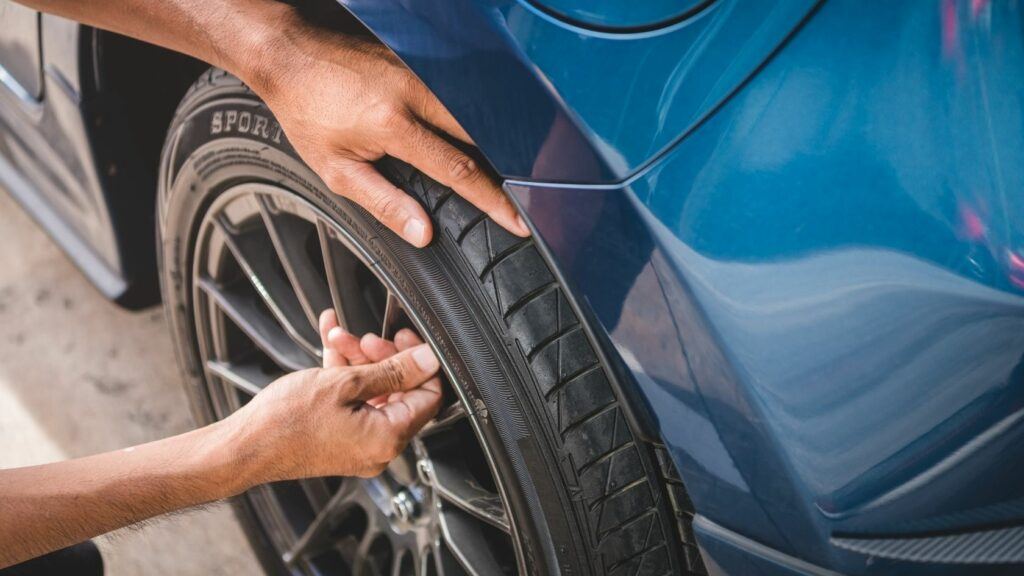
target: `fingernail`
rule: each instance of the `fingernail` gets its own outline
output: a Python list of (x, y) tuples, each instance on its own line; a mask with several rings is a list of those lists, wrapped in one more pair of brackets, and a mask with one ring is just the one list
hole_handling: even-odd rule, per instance
[(329, 341), (343, 337), (344, 332), (342, 328), (337, 326), (329, 330), (327, 337)]
[(530, 233), (529, 229), (521, 215), (517, 215), (516, 220), (519, 228), (523, 235), (529, 235)]
[(439, 365), (439, 362), (431, 348), (426, 344), (421, 344), (415, 348), (412, 354), (415, 362), (420, 369), (425, 372), (431, 373), (438, 369)]
[(410, 217), (407, 221), (403, 229), (403, 236), (406, 241), (415, 246), (421, 247), (426, 244), (426, 224), (418, 218), (414, 217)]

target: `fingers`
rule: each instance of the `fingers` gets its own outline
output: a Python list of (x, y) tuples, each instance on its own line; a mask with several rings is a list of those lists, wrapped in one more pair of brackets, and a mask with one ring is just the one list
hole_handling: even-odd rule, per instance
[(353, 400), (366, 401), (385, 394), (410, 390), (419, 386), (431, 378), (439, 369), (439, 362), (430, 347), (424, 344), (398, 353), (380, 362), (352, 368), (352, 386), (350, 394)]
[(380, 409), (391, 423), (399, 437), (406, 440), (416, 433), (437, 414), (442, 401), (441, 384), (439, 379), (433, 378), (420, 387), (402, 394), (400, 399), (383, 405)]
[(330, 347), (344, 357), (348, 365), (356, 366), (370, 363), (371, 361), (365, 354), (360, 345), (360, 341), (352, 334), (340, 327), (333, 327), (328, 334), (328, 340)]
[(363, 336), (360, 340), (361, 349), (371, 362), (379, 362), (395, 354), (398, 350), (395, 343), (384, 339), (374, 334), (370, 333)]
[(413, 112), (419, 118), (458, 139), (469, 144), (473, 144), (472, 139), (433, 93), (417, 80), (411, 96), (413, 103)]
[(498, 225), (519, 236), (529, 236), (529, 231), (515, 209), (511, 201), (497, 183), (469, 156), (414, 119), (409, 119), (406, 127), (401, 130), (403, 137), (394, 139), (386, 144), (385, 150), (390, 154), (403, 160), (421, 170), (433, 179), (451, 188), (461, 196), (489, 215)]
[(416, 333), (406, 328), (403, 328), (396, 333), (394, 343), (398, 351), (402, 351), (413, 346), (420, 344), (422, 341)]
[[(363, 336), (360, 342), (360, 346), (366, 356), (373, 362), (379, 362), (393, 355), (398, 351), (394, 343), (379, 337), (371, 333)], [(387, 403), (390, 395), (384, 394), (368, 400), (366, 402), (377, 409)]]
[(329, 368), (347, 366), (349, 361), (339, 352), (337, 348), (331, 345), (329, 335), (332, 329), (339, 328), (335, 311), (332, 308), (321, 312), (319, 319), (319, 331), (323, 353), (323, 368)]
[(412, 245), (418, 247), (424, 247), (429, 243), (432, 236), (432, 225), (425, 212), (418, 202), (384, 178), (373, 165), (367, 162), (352, 160), (345, 160), (329, 171), (325, 182), (335, 193), (347, 197), (361, 206), (383, 224)]

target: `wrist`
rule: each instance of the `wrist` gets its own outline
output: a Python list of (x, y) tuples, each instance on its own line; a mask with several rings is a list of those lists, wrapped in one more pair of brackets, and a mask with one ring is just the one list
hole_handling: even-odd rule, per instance
[(202, 468), (208, 471), (208, 478), (222, 493), (220, 497), (234, 496), (256, 485), (269, 481), (268, 467), (265, 457), (266, 450), (261, 450), (256, 444), (260, 440), (252, 438), (244, 423), (235, 418), (230, 417), (206, 426), (198, 431), (204, 435), (202, 447), (197, 456), (203, 461)]
[(214, 64), (236, 76), (252, 89), (262, 96), (281, 83), (277, 79), (288, 67), (289, 52), (292, 52), (293, 38), (303, 25), (302, 19), (295, 8), (286, 3), (273, 0), (255, 0), (240, 5), (230, 20), (232, 24), (229, 31), (218, 35), (218, 42), (214, 48), (217, 58)]
[(293, 7), (281, 2), (274, 2), (275, 6), (264, 13), (262, 24), (254, 29), (247, 39), (249, 43), (235, 69), (229, 70), (265, 101), (271, 100), (289, 81), (290, 73), (302, 67), (302, 62), (309, 57), (304, 46), (314, 30)]

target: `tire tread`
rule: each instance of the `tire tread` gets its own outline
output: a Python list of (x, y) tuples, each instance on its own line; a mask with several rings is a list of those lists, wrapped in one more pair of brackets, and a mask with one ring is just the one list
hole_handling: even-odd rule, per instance
[[(602, 573), (613, 575), (706, 574), (689, 526), (694, 515), (684, 488), (664, 448), (639, 441), (631, 430), (609, 380), (607, 372), (561, 287), (532, 239), (519, 238), (506, 231), (470, 203), (401, 162), (394, 161), (388, 170), (403, 188), (417, 196), (434, 219), (437, 227), (456, 243), (468, 267), (476, 274), (482, 288), (527, 360), (540, 393), (545, 398), (551, 423), (557, 429), (589, 518), (591, 544), (599, 553)], [(677, 526), (676, 534), (667, 536), (663, 526)]]

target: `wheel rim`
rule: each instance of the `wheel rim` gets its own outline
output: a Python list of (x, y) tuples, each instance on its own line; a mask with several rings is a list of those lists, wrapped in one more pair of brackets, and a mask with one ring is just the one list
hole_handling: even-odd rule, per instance
[[(316, 324), (320, 309), (334, 308), (342, 325), (357, 336), (371, 331), (388, 338), (403, 326), (413, 328), (438, 349), (394, 283), (345, 230), (312, 205), (284, 189), (264, 184), (242, 184), (228, 189), (215, 200), (199, 225), (193, 265), (193, 297), (196, 333), (215, 418), (224, 418), (279, 376), (289, 371), (317, 366), (323, 361)], [(505, 491), (473, 411), (467, 409), (461, 386), (446, 386), (444, 407), (382, 475), (371, 479), (322, 478), (260, 486), (245, 494), (286, 567), (296, 574), (384, 574), (395, 576), (514, 573), (523, 563), (515, 526), (506, 503)], [(439, 355), (447, 382), (454, 382), (449, 364)]]

